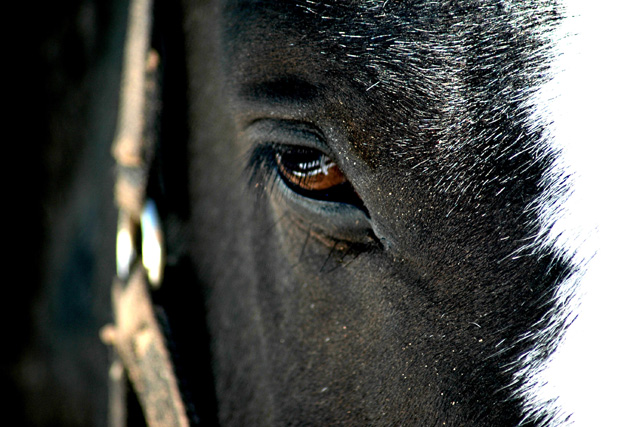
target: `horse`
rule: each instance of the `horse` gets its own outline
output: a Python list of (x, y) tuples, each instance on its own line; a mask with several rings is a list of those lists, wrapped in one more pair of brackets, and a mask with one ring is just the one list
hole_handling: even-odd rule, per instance
[[(638, 380), (629, 343), (633, 295), (637, 295), (630, 269), (636, 250), (617, 239), (624, 233), (634, 242), (639, 228), (631, 226), (633, 166), (619, 157), (629, 148), (631, 115), (620, 95), (636, 88), (625, 64), (625, 30), (592, 33), (602, 11), (576, 2), (558, 2), (225, 1), (185, 6), (183, 40), (173, 43), (157, 35), (166, 66), (157, 158), (148, 191), (165, 223), (167, 258), (162, 303), (176, 340), (178, 381), (189, 393), (191, 418), (215, 419), (222, 425), (361, 424), (388, 425), (599, 425), (632, 418), (633, 388), (627, 387), (628, 375)], [(185, 57), (184, 64), (171, 65), (175, 57)], [(617, 82), (607, 78), (615, 66)], [(604, 140), (615, 145), (602, 150)]]
[[(490, 426), (623, 425), (634, 421), (639, 376), (634, 355), (634, 304), (639, 291), (633, 268), (640, 236), (635, 218), (637, 137), (631, 126), (638, 110), (626, 101), (639, 95), (631, 61), (633, 48), (632, 13), (621, 15), (622, 5), (599, 7), (577, 1), (453, 1), (221, 0), (154, 6), (150, 45), (158, 55), (158, 95), (152, 107), (154, 137), (144, 194), (163, 237), (155, 242), (166, 261), (148, 280), (156, 318), (164, 335), (188, 423), (207, 425), (418, 425)], [(144, 417), (130, 399), (128, 406), (130, 422)]]

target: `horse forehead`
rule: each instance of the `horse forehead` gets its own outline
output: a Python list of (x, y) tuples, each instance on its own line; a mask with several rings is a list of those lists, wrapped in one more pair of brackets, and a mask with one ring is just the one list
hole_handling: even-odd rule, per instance
[(542, 81), (545, 54), (542, 34), (552, 28), (557, 17), (551, 9), (531, 7), (516, 11), (497, 4), (474, 8), (446, 2), (319, 2), (287, 1), (264, 4), (249, 1), (228, 3), (223, 9), (221, 24), (224, 29), (221, 38), (226, 62), (225, 77), (238, 85), (276, 80), (285, 81), (292, 76), (307, 87), (321, 89), (302, 93), (330, 97), (334, 112), (344, 108), (360, 130), (366, 127), (366, 136), (376, 138), (378, 144), (391, 143), (386, 136), (394, 131), (394, 142), (406, 147), (423, 146), (435, 141), (464, 139), (459, 123), (482, 119), (495, 128), (499, 126), (498, 115), (508, 115), (507, 110), (515, 110)]
[[(313, 83), (349, 86), (368, 91), (376, 87), (377, 93), (393, 80), (387, 72), (389, 68), (402, 68), (401, 82), (405, 89), (428, 73), (433, 74), (429, 69), (429, 58), (424, 50), (427, 43), (435, 49), (442, 43), (431, 39), (424, 30), (428, 28), (432, 35), (446, 30), (428, 22), (428, 17), (438, 14), (422, 12), (420, 19), (407, 20), (412, 14), (402, 15), (373, 13), (381, 6), (367, 8), (358, 2), (312, 4), (290, 1), (270, 3), (266, 5), (250, 2), (228, 5), (223, 14), (222, 26), (226, 27), (222, 37), (226, 52), (230, 54), (230, 65), (240, 78), (254, 78), (266, 74), (298, 74)], [(421, 55), (420, 62), (411, 67), (398, 67), (409, 55)], [(334, 94), (340, 91), (333, 87), (329, 89)]]

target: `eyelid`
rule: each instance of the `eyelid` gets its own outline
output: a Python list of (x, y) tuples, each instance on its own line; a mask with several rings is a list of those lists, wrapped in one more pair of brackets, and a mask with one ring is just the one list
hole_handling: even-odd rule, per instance
[(249, 124), (245, 129), (247, 137), (253, 147), (265, 141), (269, 141), (274, 144), (296, 146), (304, 147), (318, 150), (330, 157), (331, 151), (326, 143), (324, 142), (325, 138), (321, 131), (315, 127), (307, 123), (289, 120), (269, 119), (259, 119)]
[[(375, 236), (371, 229), (369, 217), (365, 211), (350, 204), (311, 199), (297, 193), (289, 188), (283, 181), (279, 180), (275, 184), (282, 194), (286, 194), (288, 199), (297, 205), (298, 209), (289, 212), (295, 216), (303, 219), (306, 223), (311, 224), (314, 230), (334, 239), (362, 243), (371, 243), (376, 241)], [(279, 198), (273, 204), (283, 216), (285, 204), (282, 204)], [(272, 197), (278, 197), (275, 193)]]

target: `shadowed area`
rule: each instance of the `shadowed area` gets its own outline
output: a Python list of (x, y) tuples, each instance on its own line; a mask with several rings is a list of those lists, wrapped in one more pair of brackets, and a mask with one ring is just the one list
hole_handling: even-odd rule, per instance
[(113, 202), (112, 162), (110, 148), (114, 131), (120, 82), (120, 70), (128, 1), (102, 2), (90, 0), (76, 0), (71, 2), (38, 4), (32, 11), (24, 4), (22, 16), (30, 17), (28, 38), (18, 37), (15, 81), (20, 91), (14, 111), (19, 117), (9, 125), (20, 125), (20, 139), (12, 143), (27, 171), (15, 204), (20, 210), (15, 252), (21, 269), (2, 319), (8, 335), (2, 356), (3, 412), (15, 425), (80, 426), (107, 424), (107, 394), (108, 350), (99, 340), (99, 328), (110, 320), (110, 285), (114, 270), (115, 209)]

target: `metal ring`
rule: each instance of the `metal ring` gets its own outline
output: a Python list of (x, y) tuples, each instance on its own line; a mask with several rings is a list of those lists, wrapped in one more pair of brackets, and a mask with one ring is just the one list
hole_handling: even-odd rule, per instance
[(126, 281), (129, 277), (132, 265), (137, 256), (135, 245), (134, 231), (135, 229), (131, 216), (125, 212), (121, 210), (118, 221), (118, 228), (116, 240), (116, 259), (117, 275), (120, 280)]
[(165, 261), (164, 239), (159, 216), (156, 205), (153, 200), (148, 199), (145, 204), (141, 216), (141, 225), (142, 249), (141, 251), (142, 263), (146, 270), (150, 285), (157, 289), (160, 286), (163, 276)]

